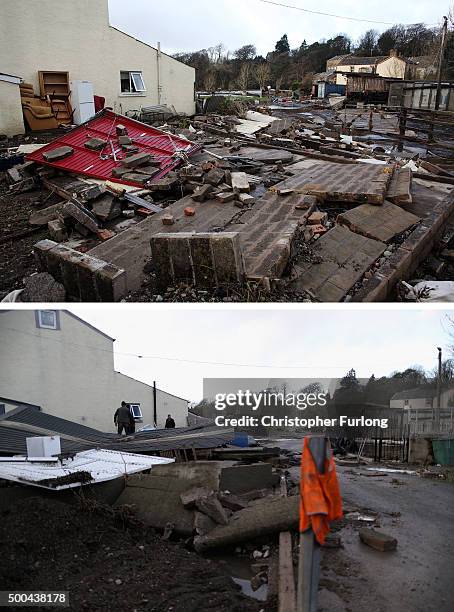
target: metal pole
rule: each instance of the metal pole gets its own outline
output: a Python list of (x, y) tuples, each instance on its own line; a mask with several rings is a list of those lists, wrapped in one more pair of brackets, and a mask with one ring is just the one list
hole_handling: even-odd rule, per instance
[(154, 425), (157, 429), (157, 398), (156, 381), (154, 381), (153, 384), (153, 407), (154, 421)]
[(441, 393), (442, 371), (442, 348), (438, 347), (438, 366), (437, 389), (437, 403), (435, 411), (435, 417), (434, 421), (435, 429), (438, 433), (440, 422), (441, 398)]
[(435, 110), (439, 110), (441, 92), (442, 70), (447, 41), (448, 18), (444, 15), (444, 21), (442, 31), (442, 38), (439, 59), (437, 75), (437, 88), (435, 104)]
[[(313, 531), (311, 528), (300, 534), (300, 543), (298, 573), (297, 600), (297, 612), (317, 612), (318, 587), (320, 572), (320, 547), (315, 538)], [(311, 437), (308, 442), (309, 448), (319, 473), (324, 473), (324, 469), (326, 453), (326, 443), (327, 441), (325, 437)]]

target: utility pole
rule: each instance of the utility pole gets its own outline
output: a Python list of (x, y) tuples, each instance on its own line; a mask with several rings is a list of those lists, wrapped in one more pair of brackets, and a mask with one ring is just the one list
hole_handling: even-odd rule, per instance
[(156, 381), (154, 381), (153, 384), (153, 407), (154, 421), (154, 425), (156, 429), (157, 427), (157, 396)]
[(438, 366), (437, 389), (437, 404), (435, 412), (434, 428), (438, 433), (440, 426), (440, 420), (441, 398), (441, 394), (442, 372), (442, 348), (438, 347)]
[(441, 91), (442, 71), (445, 52), (447, 43), (448, 21), (447, 15), (443, 17), (444, 21), (442, 29), (442, 36), (438, 67), (437, 76), (437, 88), (435, 104), (435, 110), (439, 110)]

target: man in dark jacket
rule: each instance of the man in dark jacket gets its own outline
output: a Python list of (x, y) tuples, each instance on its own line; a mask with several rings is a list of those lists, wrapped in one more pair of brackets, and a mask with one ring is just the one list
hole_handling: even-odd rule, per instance
[(165, 424), (165, 428), (174, 428), (176, 427), (175, 422), (171, 415), (169, 414), (166, 420)]
[(114, 417), (114, 423), (118, 428), (118, 434), (121, 435), (124, 429), (126, 435), (130, 426), (131, 418), (131, 412), (129, 406), (123, 400), (121, 403), (121, 407), (116, 410)]

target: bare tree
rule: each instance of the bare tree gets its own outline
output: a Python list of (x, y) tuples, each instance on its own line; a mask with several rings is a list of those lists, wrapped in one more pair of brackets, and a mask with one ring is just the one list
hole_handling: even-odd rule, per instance
[(262, 91), (269, 82), (271, 75), (271, 70), (269, 64), (264, 62), (258, 65), (255, 70), (255, 76), (259, 85)]
[(205, 78), (204, 84), (205, 90), (211, 93), (215, 91), (216, 90), (217, 80), (217, 76), (215, 71), (213, 70), (209, 70)]
[(251, 71), (251, 64), (247, 62), (242, 65), (237, 80), (238, 85), (241, 90), (246, 90), (248, 86), (250, 81)]

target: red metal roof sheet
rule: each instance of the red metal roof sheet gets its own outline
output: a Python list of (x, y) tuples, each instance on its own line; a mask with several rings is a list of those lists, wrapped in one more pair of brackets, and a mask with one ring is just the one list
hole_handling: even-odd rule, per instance
[[(108, 110), (103, 110), (93, 118), (27, 156), (27, 159), (66, 171), (104, 180), (141, 186), (140, 184), (112, 177), (112, 169), (121, 165), (121, 161), (126, 155), (119, 144), (115, 129), (118, 124), (125, 126), (131, 139), (140, 152), (144, 152), (161, 161), (160, 171), (153, 177), (152, 182), (159, 180), (180, 163), (181, 159), (176, 153), (182, 152), (186, 155), (190, 155), (200, 150), (201, 146), (183, 138), (167, 134), (157, 129), (122, 115), (118, 115)], [(74, 149), (74, 153), (68, 157), (56, 162), (47, 162), (42, 154), (62, 146), (69, 146)], [(85, 142), (94, 137), (100, 138), (108, 141), (103, 151), (92, 151), (84, 147)], [(112, 143), (118, 162), (113, 159), (110, 143)]]

